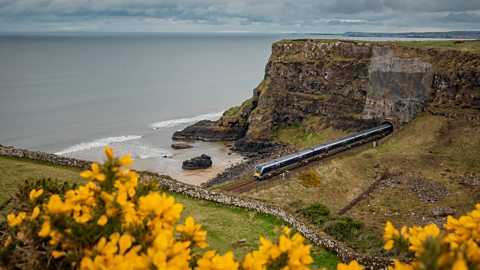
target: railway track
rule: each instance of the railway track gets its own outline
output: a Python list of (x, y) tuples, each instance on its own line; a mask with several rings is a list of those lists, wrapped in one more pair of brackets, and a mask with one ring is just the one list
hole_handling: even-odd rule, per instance
[(261, 181), (253, 179), (249, 179), (242, 181), (238, 182), (240, 183), (236, 183), (232, 186), (229, 186), (224, 189), (224, 191), (229, 192), (243, 193), (261, 185), (262, 185)]
[[(226, 192), (239, 193), (243, 193), (259, 187), (282, 179), (281, 174), (272, 177), (268, 179), (262, 180), (257, 180), (253, 178), (242, 180), (235, 183), (222, 188), (222, 191)], [(334, 159), (355, 151), (359, 151), (367, 148), (371, 145), (372, 141), (367, 141), (367, 142), (357, 145), (353, 147), (347, 147), (342, 151), (337, 152), (327, 156), (312, 160), (308, 164), (299, 166), (290, 170), (290, 172), (294, 172), (300, 169), (313, 164), (317, 165), (321, 162), (326, 162), (330, 160)], [(380, 140), (376, 140), (377, 142)]]

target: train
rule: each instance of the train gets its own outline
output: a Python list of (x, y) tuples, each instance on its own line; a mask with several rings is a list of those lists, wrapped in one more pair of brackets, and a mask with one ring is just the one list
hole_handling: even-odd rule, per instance
[(358, 132), (352, 135), (323, 144), (292, 154), (288, 155), (266, 162), (259, 164), (255, 166), (254, 177), (259, 180), (268, 178), (292, 168), (294, 168), (305, 164), (313, 160), (337, 153), (352, 147), (381, 138), (393, 132), (393, 126), (390, 122), (385, 122), (376, 127)]

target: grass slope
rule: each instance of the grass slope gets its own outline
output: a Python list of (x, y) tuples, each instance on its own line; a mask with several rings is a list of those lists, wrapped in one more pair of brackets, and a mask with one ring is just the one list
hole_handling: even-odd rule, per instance
[[(258, 245), (260, 234), (271, 239), (276, 238), (274, 230), (285, 224), (275, 217), (221, 204), (193, 198), (178, 194), (172, 194), (176, 199), (184, 205), (184, 209), (182, 220), (188, 216), (193, 216), (197, 222), (201, 223), (208, 232), (207, 238), (211, 248), (223, 253), (231, 249), (238, 259)], [(0, 156), (0, 184), (2, 188), (0, 191), (0, 203), (2, 203), (15, 193), (17, 186), (25, 180), (30, 179), (50, 178), (55, 181), (82, 181), (79, 175), (80, 169), (64, 166), (60, 166), (44, 163), (22, 158), (13, 158)], [(334, 269), (338, 261), (335, 256), (320, 247), (313, 247), (312, 254), (315, 260), (314, 268), (328, 267), (330, 269)], [(243, 245), (237, 242), (241, 239), (246, 241)], [(4, 216), (6, 211), (1, 213)]]
[[(290, 173), (285, 181), (278, 181), (264, 189), (250, 192), (246, 196), (271, 202), (290, 209), (300, 200), (306, 207), (319, 203), (325, 205), (334, 213), (342, 208), (374, 182), (376, 176), (384, 174), (387, 181), (366, 198), (346, 213), (346, 216), (353, 218), (373, 228), (380, 234), (386, 221), (390, 220), (398, 226), (403, 224), (407, 225), (422, 224), (433, 222), (441, 223), (444, 218), (433, 213), (437, 207), (448, 207), (456, 210), (456, 217), (471, 210), (480, 199), (480, 187), (464, 185), (458, 181), (464, 173), (472, 173), (480, 177), (480, 122), (454, 119), (423, 113), (411, 123), (401, 128), (377, 148), (370, 147), (361, 151), (352, 152), (335, 159), (324, 162), (315, 162)], [(298, 177), (301, 170), (312, 170), (320, 174), (320, 185), (316, 187), (305, 185)], [(292, 135), (292, 143), (296, 145), (297, 138)], [(432, 201), (424, 200), (432, 197)], [(293, 211), (299, 210), (294, 207)]]

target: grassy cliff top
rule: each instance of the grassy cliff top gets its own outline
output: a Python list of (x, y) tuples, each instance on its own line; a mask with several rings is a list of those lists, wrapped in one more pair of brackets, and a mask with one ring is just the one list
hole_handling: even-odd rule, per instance
[(338, 41), (353, 43), (360, 43), (364, 44), (366, 43), (379, 45), (386, 46), (396, 46), (416, 48), (430, 49), (431, 48), (447, 50), (455, 50), (475, 53), (480, 54), (480, 40), (449, 40), (427, 41), (374, 41), (352, 40), (328, 39), (285, 39), (278, 42), (278, 44), (292, 44), (298, 42), (304, 42), (308, 41), (310, 42), (329, 43), (340, 42)]

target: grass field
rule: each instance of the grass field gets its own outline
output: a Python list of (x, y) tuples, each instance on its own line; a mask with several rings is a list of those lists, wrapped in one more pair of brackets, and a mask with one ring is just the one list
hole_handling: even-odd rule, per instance
[[(221, 204), (193, 198), (178, 194), (172, 194), (176, 199), (184, 205), (183, 219), (187, 216), (192, 216), (205, 227), (208, 232), (207, 239), (211, 248), (223, 253), (229, 250), (233, 251), (238, 259), (244, 256), (243, 255), (257, 246), (260, 234), (271, 239), (277, 238), (274, 231), (285, 223), (275, 217)], [(54, 181), (82, 181), (79, 175), (80, 169), (70, 167), (53, 165), (22, 158), (12, 158), (0, 156), (0, 185), (3, 187), (0, 191), (0, 203), (2, 203), (15, 193), (17, 186), (25, 180), (30, 179), (50, 178)], [(334, 269), (338, 261), (335, 256), (320, 247), (313, 247), (312, 254), (315, 260), (314, 268), (328, 267), (330, 269)], [(245, 240), (245, 243), (239, 245), (239, 240)]]

